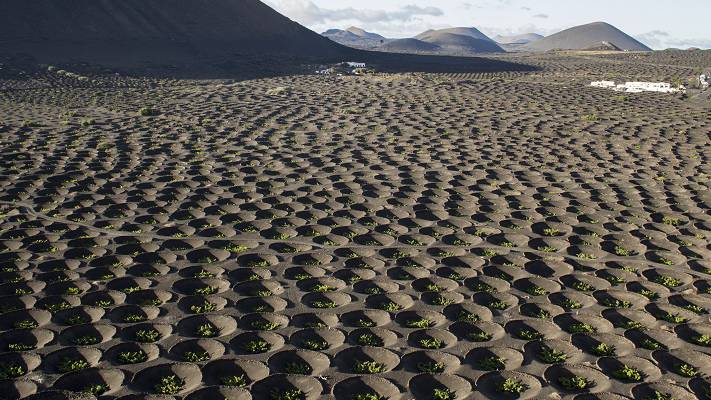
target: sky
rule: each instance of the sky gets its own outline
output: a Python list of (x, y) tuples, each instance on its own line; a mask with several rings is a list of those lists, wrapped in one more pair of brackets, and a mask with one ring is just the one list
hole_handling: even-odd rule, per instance
[(570, 27), (596, 21), (608, 22), (655, 49), (696, 47), (711, 48), (711, 0), (356, 0), (266, 0), (264, 1), (286, 16), (320, 33), (331, 28), (345, 29), (350, 26), (357, 26), (392, 38), (411, 37), (426, 30), (459, 26), (476, 27), (490, 36), (518, 34), (531, 32), (548, 35)]

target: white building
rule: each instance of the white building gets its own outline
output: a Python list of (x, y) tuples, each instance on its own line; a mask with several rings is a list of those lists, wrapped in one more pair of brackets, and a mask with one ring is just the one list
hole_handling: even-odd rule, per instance
[(345, 64), (352, 68), (364, 68), (366, 67), (366, 63), (360, 62), (346, 62)]
[(711, 84), (711, 77), (708, 76), (704, 74), (703, 74), (699, 76), (700, 89), (704, 90), (708, 89)]
[(615, 82), (613, 81), (593, 81), (590, 86), (595, 87), (610, 89), (615, 88)]
[(685, 92), (685, 87), (681, 86), (674, 88), (670, 83), (660, 82), (627, 82), (623, 84), (617, 84), (613, 81), (593, 81), (590, 86), (595, 87), (614, 90), (614, 91), (630, 93), (652, 92), (665, 93), (672, 93)]
[(680, 91), (680, 88), (673, 88), (670, 83), (660, 82), (627, 82), (623, 85), (616, 86), (621, 89), (621, 91), (632, 93), (650, 92), (669, 93), (676, 93)]

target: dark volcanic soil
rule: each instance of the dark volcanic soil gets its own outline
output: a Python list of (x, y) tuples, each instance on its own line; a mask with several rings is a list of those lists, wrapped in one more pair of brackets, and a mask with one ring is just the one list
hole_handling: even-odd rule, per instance
[(711, 65), (711, 52), (666, 52), (647, 55), (581, 56), (560, 54), (503, 56), (497, 60), (537, 66), (539, 71), (432, 74), (382, 74), (360, 77), (293, 76), (237, 82), (151, 79), (89, 73), (79, 69), (31, 71), (3, 64), (0, 78), (0, 397), (42, 399), (100, 398), (105, 399), (502, 399), (517, 398), (610, 399), (697, 399), (709, 392), (711, 289), (711, 153), (709, 113), (675, 96), (650, 94), (624, 95), (586, 86), (602, 76), (612, 79), (670, 80), (692, 76), (699, 66)]

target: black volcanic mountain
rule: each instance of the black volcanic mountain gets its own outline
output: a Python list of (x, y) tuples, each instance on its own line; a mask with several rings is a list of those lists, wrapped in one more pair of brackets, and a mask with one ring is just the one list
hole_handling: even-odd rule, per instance
[(478, 53), (485, 52), (505, 52), (500, 46), (491, 40), (480, 39), (465, 35), (436, 31), (434, 32), (418, 35), (417, 39), (426, 42), (439, 46), (442, 48), (455, 52), (459, 51), (464, 52)]
[(428, 30), (416, 36), (415, 39), (436, 45), (451, 52), (477, 53), (488, 52), (505, 52), (498, 44), (475, 28), (459, 27), (457, 28), (451, 28), (436, 30)]
[(382, 51), (405, 53), (435, 52), (441, 49), (438, 45), (412, 38), (407, 38), (403, 39), (397, 39), (386, 43), (378, 48)]
[(54, 63), (87, 61), (108, 66), (134, 66), (139, 63), (199, 63), (205, 58), (241, 57), (253, 54), (272, 54), (321, 57), (348, 54), (349, 50), (286, 18), (258, 0), (1, 0), (0, 5), (0, 54), (23, 54), (32, 56), (39, 62)]
[(453, 28), (448, 28), (436, 30), (429, 30), (424, 32), (420, 34), (415, 37), (417, 39), (423, 40), (426, 38), (436, 34), (452, 34), (466, 36), (476, 39), (479, 39), (493, 42), (493, 40), (474, 27), (457, 27)]
[(620, 50), (635, 51), (651, 51), (650, 48), (615, 27), (605, 22), (596, 22), (590, 24), (582, 25), (565, 30), (530, 43), (525, 48), (535, 51), (564, 50), (584, 50), (594, 48), (599, 48), (601, 43), (605, 43), (611, 48), (619, 48)]

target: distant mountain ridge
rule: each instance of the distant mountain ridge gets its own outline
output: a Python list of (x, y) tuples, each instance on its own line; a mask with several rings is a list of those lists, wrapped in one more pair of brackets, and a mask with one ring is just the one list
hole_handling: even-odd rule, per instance
[(462, 27), (433, 30), (428, 30), (412, 38), (398, 39), (390, 39), (354, 26), (344, 30), (338, 29), (329, 29), (321, 34), (339, 43), (356, 48), (398, 52), (461, 54), (461, 55), (477, 53), (494, 52), (502, 52), (505, 51), (490, 38), (474, 27)]
[(352, 27), (345, 30), (333, 29), (327, 31), (322, 34), (339, 43), (353, 47), (384, 51), (403, 52), (430, 52), (444, 54), (464, 55), (480, 53), (490, 53), (511, 51), (516, 52), (526, 51), (537, 52), (556, 50), (602, 51), (651, 51), (650, 48), (619, 29), (605, 22), (596, 22), (574, 27), (546, 37), (536, 33), (526, 33), (517, 35), (489, 37), (474, 27), (457, 27), (424, 31), (412, 38), (400, 39), (389, 39), (377, 34), (366, 31), (360, 28)]
[(369, 32), (363, 29), (353, 26), (350, 27), (345, 30), (359, 37), (377, 40), (385, 39), (385, 37), (378, 34)]
[(330, 29), (322, 33), (321, 35), (341, 44), (355, 48), (366, 49), (372, 49), (380, 46), (389, 40), (378, 34), (369, 32), (360, 28), (352, 26), (344, 30), (340, 29)]
[(497, 43), (502, 44), (511, 44), (518, 45), (525, 44), (542, 39), (545, 37), (539, 34), (533, 33), (527, 33), (523, 34), (506, 36), (499, 35), (493, 38)]

